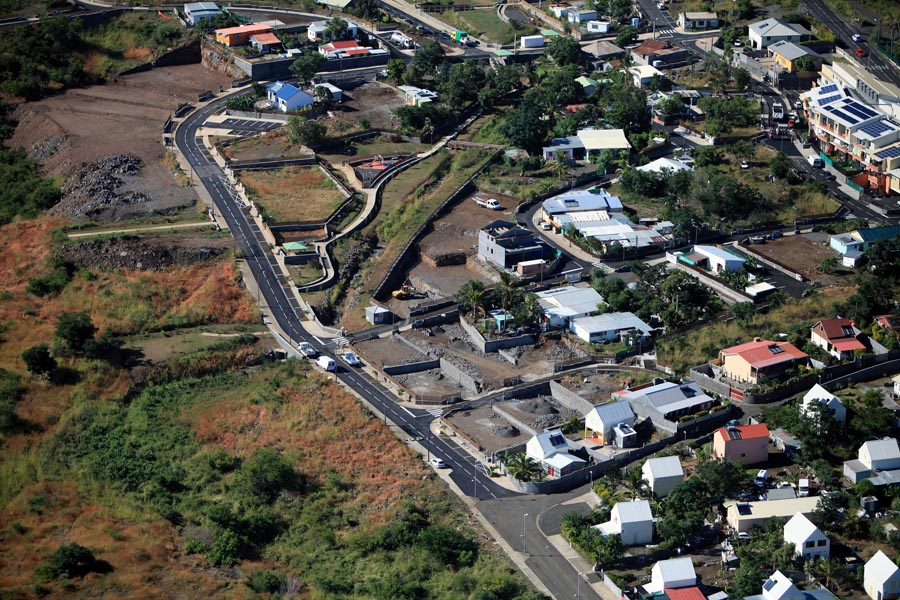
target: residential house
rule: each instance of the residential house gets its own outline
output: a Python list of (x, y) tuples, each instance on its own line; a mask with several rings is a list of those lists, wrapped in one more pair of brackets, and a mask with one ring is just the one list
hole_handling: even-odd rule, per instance
[(283, 45), (280, 39), (273, 33), (263, 33), (250, 36), (250, 45), (262, 53), (267, 53), (279, 50), (283, 48)]
[(829, 236), (829, 244), (830, 248), (836, 251), (843, 256), (853, 252), (862, 254), (864, 243), (861, 239), (855, 236), (850, 233), (837, 234)]
[(866, 563), (864, 567), (864, 588), (867, 595), (873, 600), (890, 600), (900, 597), (900, 567), (879, 549)]
[(513, 269), (521, 262), (543, 259), (548, 248), (543, 241), (531, 231), (511, 222), (501, 220), (497, 220), (486, 225), (479, 230), (478, 256), (504, 269)]
[(797, 513), (784, 525), (783, 532), (784, 544), (793, 543), (795, 555), (804, 560), (809, 560), (817, 558), (830, 558), (830, 540), (808, 517), (801, 513)]
[[(600, 444), (611, 444), (619, 440), (616, 430), (617, 427), (622, 431), (632, 431), (635, 423), (635, 416), (628, 402), (624, 400), (594, 406), (585, 417), (585, 430), (584, 437), (594, 440)], [(623, 424), (628, 429), (622, 429)]]
[(645, 165), (635, 168), (639, 171), (646, 172), (651, 172), (660, 175), (674, 174), (675, 172), (688, 170), (692, 171), (694, 168), (679, 160), (666, 157), (662, 157)]
[(551, 327), (567, 327), (570, 320), (595, 314), (600, 312), (599, 304), (603, 303), (603, 297), (591, 287), (566, 286), (535, 293), (543, 312), (545, 323)]
[(678, 26), (686, 30), (690, 31), (711, 29), (715, 29), (719, 27), (718, 15), (714, 12), (680, 12), (677, 21)]
[(343, 92), (340, 88), (332, 84), (327, 82), (319, 83), (314, 85), (314, 91), (317, 92), (321, 89), (327, 90), (331, 102), (339, 102), (342, 100), (342, 96)]
[(415, 106), (419, 106), (431, 102), (439, 97), (438, 93), (433, 91), (412, 86), (399, 86), (399, 88), (404, 94), (406, 105)]
[(879, 327), (892, 331), (896, 334), (900, 334), (900, 316), (893, 314), (889, 314), (885, 315), (878, 315), (873, 318), (874, 324)]
[(187, 24), (192, 27), (197, 25), (201, 21), (205, 19), (213, 19), (222, 12), (218, 5), (214, 2), (196, 2), (184, 4), (183, 9), (186, 19)]
[(642, 477), (646, 481), (649, 488), (657, 498), (663, 498), (677, 486), (684, 481), (684, 473), (678, 456), (668, 456), (648, 459), (642, 467)]
[(610, 213), (623, 211), (622, 201), (616, 196), (611, 195), (601, 188), (595, 188), (590, 190), (571, 190), (549, 198), (542, 203), (542, 219), (548, 222), (552, 222), (560, 228), (557, 218), (561, 215), (583, 212), (605, 211)]
[(665, 78), (665, 75), (655, 67), (650, 65), (639, 65), (628, 68), (628, 70), (632, 77), (635, 87), (641, 88), (645, 88), (651, 85), (655, 76), (658, 82)]
[[(328, 36), (327, 31), (329, 22), (324, 20), (312, 22), (308, 25), (307, 34), (309, 41), (328, 41)], [(345, 34), (347, 38), (356, 38), (358, 35), (359, 25), (352, 20), (344, 19), (347, 24), (347, 30)]]
[(676, 383), (657, 379), (651, 382), (628, 389), (615, 392), (612, 397), (628, 400), (636, 414), (642, 418), (649, 418), (657, 428), (672, 432), (677, 428), (677, 424), (682, 417), (707, 411), (715, 405), (715, 400), (709, 396), (694, 382)]
[(248, 43), (251, 36), (272, 32), (272, 28), (270, 25), (256, 24), (252, 24), (214, 30), (216, 41), (230, 47), (242, 45)]
[(769, 430), (765, 423), (751, 425), (722, 427), (716, 430), (713, 435), (712, 458), (737, 461), (745, 465), (751, 465), (767, 462), (768, 455)]
[(605, 34), (609, 32), (611, 24), (611, 22), (605, 21), (591, 20), (586, 23), (586, 29), (588, 33), (592, 33)]
[(595, 316), (589, 316), (572, 319), (569, 324), (569, 330), (579, 338), (589, 343), (599, 343), (615, 341), (625, 341), (634, 344), (645, 341), (652, 332), (652, 328), (631, 312), (615, 312), (602, 314)]
[(843, 473), (854, 485), (866, 479), (877, 486), (886, 485), (892, 485), (900, 483), (900, 450), (896, 438), (886, 437), (879, 440), (871, 440), (864, 443), (859, 447), (857, 459), (844, 462)]
[(543, 160), (557, 160), (561, 155), (570, 160), (579, 160), (585, 158), (585, 148), (583, 143), (578, 136), (570, 136), (562, 138), (551, 138), (550, 145), (542, 148), (542, 156)]
[(567, 11), (566, 17), (569, 22), (577, 24), (587, 24), (588, 21), (595, 20), (598, 18), (597, 11), (589, 9), (583, 9), (571, 10), (571, 9)]
[(350, 58), (356, 56), (365, 55), (369, 53), (370, 49), (361, 45), (355, 40), (346, 40), (342, 41), (335, 41), (326, 43), (319, 46), (318, 50), (320, 54), (326, 58), (332, 59), (337, 58)]
[(288, 83), (277, 81), (267, 88), (267, 94), (268, 100), (284, 113), (314, 105), (314, 99), (311, 95)]
[(589, 97), (594, 94), (597, 90), (599, 85), (597, 81), (585, 76), (581, 76), (576, 79), (576, 82), (582, 86), (583, 92), (585, 97)]
[(810, 337), (811, 341), (814, 345), (823, 349), (829, 354), (839, 360), (853, 360), (856, 352), (865, 351), (866, 347), (860, 340), (861, 332), (849, 318), (835, 318), (821, 321), (812, 326)]
[(554, 428), (535, 435), (526, 442), (525, 455), (541, 465), (549, 478), (558, 478), (572, 473), (586, 467), (586, 461), (569, 453), (570, 446), (568, 441), (559, 428)]
[(576, 134), (584, 146), (585, 150), (588, 155), (592, 152), (601, 152), (604, 150), (630, 152), (632, 147), (625, 134), (624, 130), (620, 129), (601, 129), (587, 128), (576, 131)]
[(655, 562), (651, 570), (651, 581), (643, 586), (645, 591), (649, 594), (658, 594), (667, 590), (691, 588), (697, 585), (697, 578), (691, 557), (682, 557)]
[(767, 47), (770, 55), (774, 60), (775, 64), (783, 70), (789, 73), (797, 72), (802, 70), (796, 68), (796, 61), (804, 57), (808, 57), (814, 67), (813, 70), (820, 70), (823, 60), (819, 54), (810, 48), (787, 41), (780, 41)]
[(594, 66), (594, 70), (605, 70), (604, 67), (612, 60), (621, 58), (624, 54), (625, 50), (611, 42), (606, 40), (597, 40), (586, 43), (582, 46), (582, 50), (591, 58)]
[(726, 521), (733, 531), (737, 533), (746, 533), (755, 527), (764, 528), (767, 521), (774, 518), (789, 518), (799, 513), (809, 515), (816, 510), (820, 497), (816, 496), (801, 497), (764, 501), (742, 502), (731, 502), (726, 504)]
[(564, 3), (560, 4), (552, 4), (548, 6), (548, 8), (556, 19), (563, 20), (567, 20), (568, 12), (574, 8), (571, 5)]
[(623, 212), (592, 211), (568, 213), (556, 216), (553, 223), (564, 230), (569, 226), (574, 227), (584, 238), (592, 238), (601, 253), (624, 253), (625, 249), (643, 249), (649, 247), (667, 247), (672, 241), (671, 230), (674, 225), (670, 222), (658, 222), (653, 225), (633, 223)]
[(721, 372), (723, 377), (739, 382), (755, 385), (774, 379), (782, 375), (790, 369), (809, 362), (809, 356), (788, 342), (774, 342), (757, 338), (755, 341), (746, 343), (720, 350), (718, 361), (721, 366)]
[[(781, 428), (770, 430), (770, 439), (777, 450), (783, 452), (788, 459), (791, 459), (798, 454), (802, 447), (801, 441), (786, 430)], [(769, 490), (770, 492), (776, 490)], [(790, 488), (785, 488), (789, 490)]]
[(635, 64), (641, 66), (660, 66), (686, 62), (690, 54), (685, 47), (673, 46), (664, 40), (654, 40), (650, 39), (643, 42), (631, 51), (632, 56)]
[(605, 536), (614, 535), (620, 535), (622, 545), (626, 547), (649, 544), (653, 542), (654, 530), (654, 521), (649, 502), (645, 500), (637, 500), (628, 502), (618, 502), (613, 506), (609, 521), (593, 526)]
[(743, 600), (836, 600), (835, 596), (828, 590), (824, 587), (820, 588), (805, 590), (801, 590), (796, 587), (788, 577), (779, 571), (775, 571), (763, 584), (762, 589), (762, 593), (757, 595), (747, 596)]
[(759, 50), (764, 49), (771, 45), (780, 41), (795, 42), (801, 42), (813, 39), (813, 34), (799, 24), (786, 24), (774, 18), (770, 18), (750, 25), (748, 35), (750, 42), (752, 48)]
[(715, 274), (719, 274), (725, 271), (729, 271), (736, 272), (741, 270), (746, 262), (746, 259), (734, 253), (716, 246), (700, 245), (695, 245), (691, 254), (685, 255), (680, 259), (686, 262), (690, 261), (696, 266), (704, 268)]
[(876, 73), (869, 72), (864, 64), (854, 61), (834, 61), (830, 64), (824, 63), (820, 74), (822, 85), (836, 83), (850, 90), (855, 97), (884, 114), (896, 118), (900, 118), (900, 87), (881, 77)]

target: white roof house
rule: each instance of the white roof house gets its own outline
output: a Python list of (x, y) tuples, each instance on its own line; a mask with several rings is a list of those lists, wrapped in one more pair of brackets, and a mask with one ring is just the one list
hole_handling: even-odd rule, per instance
[(810, 406), (814, 403), (820, 403), (826, 408), (831, 411), (836, 421), (842, 424), (846, 423), (846, 408), (838, 397), (831, 393), (819, 384), (815, 384), (803, 397), (800, 410), (802, 415), (807, 415)]
[(827, 559), (830, 555), (830, 540), (810, 519), (801, 513), (797, 513), (786, 523), (783, 530), (784, 542), (794, 544), (795, 555), (805, 560), (821, 557)]
[(581, 339), (589, 343), (596, 343), (608, 341), (617, 341), (628, 332), (634, 332), (638, 334), (634, 341), (646, 339), (652, 333), (652, 328), (631, 312), (615, 312), (591, 316), (581, 317), (571, 320), (569, 326), (571, 332)]
[(799, 24), (790, 24), (784, 23), (775, 18), (771, 18), (750, 25), (748, 35), (752, 47), (756, 49), (763, 49), (774, 43), (781, 41), (786, 41), (795, 42), (802, 41), (806, 38), (811, 37), (811, 33)]
[(635, 422), (635, 415), (626, 399), (594, 406), (585, 417), (585, 437), (598, 437), (602, 443), (611, 443), (613, 434), (613, 428), (622, 424), (633, 426)]
[(870, 479), (874, 485), (900, 483), (900, 449), (895, 438), (885, 438), (880, 440), (871, 440), (862, 444), (858, 452), (858, 459), (844, 462), (844, 474), (854, 485), (865, 479)]
[(583, 144), (587, 152), (609, 149), (614, 150), (630, 150), (632, 147), (625, 134), (624, 130), (620, 129), (598, 129), (589, 128), (578, 130), (576, 134)]
[(649, 489), (659, 498), (663, 498), (684, 480), (684, 473), (678, 456), (667, 456), (648, 459), (642, 467), (642, 478), (647, 481)]
[(616, 395), (630, 402), (633, 408), (640, 416), (651, 419), (658, 425), (667, 425), (661, 420), (677, 421), (683, 416), (711, 408), (714, 403), (714, 399), (708, 395), (694, 382), (677, 383), (659, 380), (627, 390), (618, 391)]
[(613, 196), (601, 189), (594, 189), (590, 190), (573, 190), (561, 193), (546, 200), (542, 203), (542, 208), (545, 214), (550, 216), (562, 214), (589, 211), (598, 211), (619, 212), (623, 211), (623, 206), (621, 201), (617, 196)]
[(864, 589), (872, 600), (890, 600), (900, 596), (900, 568), (880, 550), (864, 565)]
[(620, 535), (623, 546), (643, 545), (652, 543), (654, 522), (649, 502), (645, 500), (637, 500), (629, 502), (619, 502), (612, 507), (610, 521), (593, 526), (605, 536), (612, 535)]
[(693, 246), (693, 253), (698, 254), (708, 259), (710, 271), (717, 273), (724, 271), (739, 271), (743, 266), (746, 261), (735, 254), (714, 246), (700, 245)]
[(821, 497), (814, 496), (763, 501), (735, 502), (727, 504), (727, 523), (736, 533), (744, 533), (755, 527), (764, 527), (766, 522), (773, 518), (788, 518), (798, 513), (809, 514), (816, 510)]
[(644, 585), (644, 589), (651, 594), (659, 593), (666, 589), (677, 589), (695, 586), (697, 578), (690, 556), (656, 562), (651, 570), (651, 582)]
[(569, 446), (568, 441), (562, 433), (560, 429), (553, 429), (534, 435), (526, 444), (525, 454), (534, 460), (539, 462), (544, 460), (555, 454), (562, 452), (568, 452)]
[(665, 77), (663, 73), (651, 65), (639, 65), (628, 68), (628, 70), (632, 77), (634, 85), (639, 88), (644, 87), (651, 84), (655, 75), (658, 79)]
[(603, 298), (597, 291), (590, 287), (565, 286), (536, 293), (538, 300), (549, 325), (554, 326), (563, 326), (573, 319), (599, 313), (598, 305), (604, 302)]
[(184, 4), (183, 8), (188, 24), (192, 26), (196, 25), (200, 20), (208, 18), (215, 18), (221, 11), (215, 2), (196, 2)]
[(638, 171), (647, 172), (651, 172), (661, 174), (666, 172), (673, 173), (678, 171), (693, 170), (693, 167), (690, 166), (679, 160), (662, 157), (642, 166), (636, 168)]
[(803, 594), (793, 583), (790, 579), (780, 571), (775, 571), (762, 586), (762, 598), (765, 600), (798, 600), (803, 598)]

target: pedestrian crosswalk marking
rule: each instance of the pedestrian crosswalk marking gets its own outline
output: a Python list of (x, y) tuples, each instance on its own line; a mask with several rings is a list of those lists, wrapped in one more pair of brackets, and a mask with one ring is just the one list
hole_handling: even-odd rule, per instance
[(445, 409), (441, 408), (434, 408), (432, 409), (426, 409), (425, 412), (432, 416), (432, 417), (437, 418), (441, 417)]

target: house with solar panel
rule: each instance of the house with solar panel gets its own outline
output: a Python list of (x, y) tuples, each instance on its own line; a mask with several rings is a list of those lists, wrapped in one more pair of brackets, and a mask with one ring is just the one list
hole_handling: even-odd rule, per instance
[(862, 333), (849, 318), (842, 318), (826, 319), (818, 322), (812, 326), (810, 338), (811, 343), (823, 349), (829, 354), (839, 360), (853, 360), (856, 353), (865, 351), (866, 347), (861, 340)]
[(570, 453), (570, 444), (559, 428), (554, 428), (535, 435), (526, 443), (525, 452), (526, 456), (541, 465), (549, 478), (553, 479), (568, 475), (584, 468), (587, 464), (585, 460)]
[(832, 83), (814, 89), (801, 95), (809, 125), (810, 134), (819, 140), (821, 149), (827, 154), (840, 154), (846, 158), (859, 161), (865, 167), (865, 174), (855, 179), (857, 184), (886, 192), (890, 191), (890, 171), (900, 168), (900, 122), (853, 97), (848, 89), (837, 83)]

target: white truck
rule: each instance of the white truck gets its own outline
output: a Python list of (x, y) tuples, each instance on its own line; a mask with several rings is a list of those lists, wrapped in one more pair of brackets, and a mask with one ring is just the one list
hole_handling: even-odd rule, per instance
[(533, 35), (529, 36), (523, 36), (520, 40), (520, 47), (523, 49), (527, 49), (542, 48), (545, 44), (545, 40), (543, 35)]
[(499, 202), (495, 199), (489, 198), (487, 199), (479, 197), (475, 197), (475, 202), (480, 206), (494, 210), (501, 210), (502, 208)]
[(798, 497), (808, 497), (810, 493), (810, 483), (808, 478), (800, 478), (798, 482), (798, 487), (797, 491), (798, 493)]
[(824, 164), (823, 160), (819, 157), (814, 155), (807, 156), (808, 163), (815, 168), (823, 168)]

